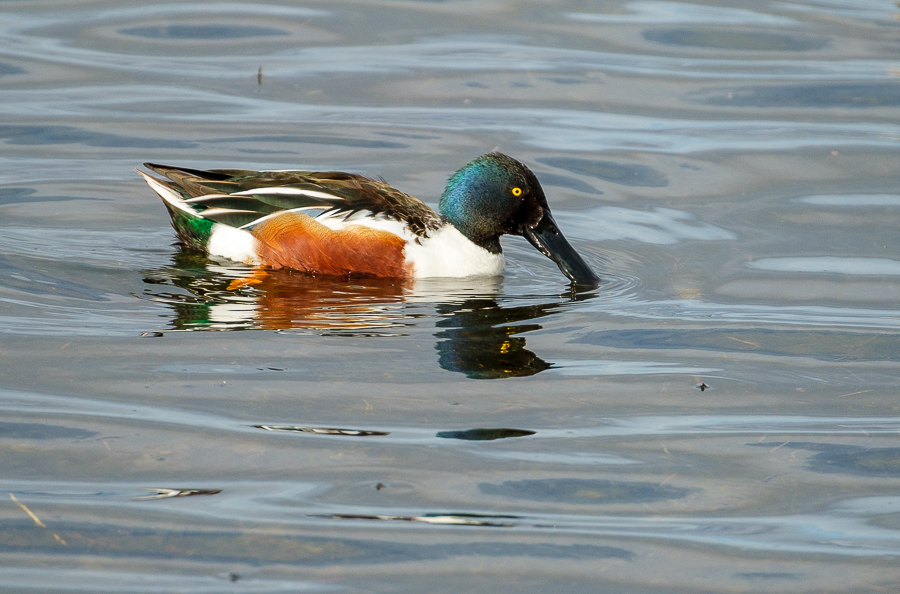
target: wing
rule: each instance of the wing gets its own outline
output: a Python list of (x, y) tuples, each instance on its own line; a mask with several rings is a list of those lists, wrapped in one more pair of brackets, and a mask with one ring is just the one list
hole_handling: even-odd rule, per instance
[(361, 211), (403, 222), (417, 235), (424, 236), (441, 226), (441, 220), (433, 210), (419, 200), (394, 188), (382, 180), (374, 180), (360, 175), (338, 172), (290, 171), (256, 171), (233, 169), (200, 170), (146, 163), (145, 167), (165, 177), (169, 181), (157, 180), (184, 199), (184, 203), (204, 218), (236, 227), (248, 227), (262, 217), (286, 210), (323, 210), (333, 214), (345, 213), (346, 218)]

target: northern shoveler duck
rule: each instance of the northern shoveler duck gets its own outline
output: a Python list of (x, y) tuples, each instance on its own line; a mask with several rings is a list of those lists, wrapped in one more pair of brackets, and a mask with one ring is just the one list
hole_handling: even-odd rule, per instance
[[(138, 171), (163, 201), (171, 216), (174, 229), (183, 243), (246, 264), (291, 269), (326, 275), (419, 278), (499, 275), (505, 263), (499, 240), (503, 234), (524, 236), (530, 243), (559, 266), (560, 270), (577, 285), (596, 287), (600, 280), (563, 236), (553, 218), (540, 183), (526, 165), (497, 152), (482, 155), (460, 169), (450, 179), (440, 199), (439, 215), (419, 200), (380, 181), (349, 173), (300, 171), (257, 171), (230, 169), (199, 170), (145, 163), (147, 168), (167, 178), (162, 180)], [(304, 211), (323, 211), (314, 217)]]

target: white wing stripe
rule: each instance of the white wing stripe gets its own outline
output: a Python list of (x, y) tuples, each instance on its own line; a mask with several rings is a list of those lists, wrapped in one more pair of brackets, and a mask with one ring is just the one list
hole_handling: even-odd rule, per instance
[(267, 187), (265, 188), (259, 188), (233, 193), (234, 196), (240, 196), (258, 194), (262, 195), (271, 194), (298, 195), (303, 195), (316, 198), (331, 199), (331, 200), (338, 199), (344, 200), (340, 197), (332, 194), (303, 189), (284, 187)]
[(322, 210), (329, 207), (315, 206), (309, 207), (301, 207), (288, 210), (283, 210), (263, 216), (256, 220), (241, 226), (239, 229), (246, 229), (260, 223), (265, 220), (282, 215), (286, 213), (295, 212), (300, 212), (306, 210)]
[(222, 214), (235, 213), (243, 213), (258, 214), (251, 211), (237, 209), (221, 208), (211, 208), (206, 210), (201, 213), (193, 213), (196, 215), (202, 217), (213, 216)]
[(196, 203), (201, 202), (212, 199), (227, 198), (231, 195), (225, 194), (209, 194), (187, 199), (185, 199), (184, 202), (189, 203)]

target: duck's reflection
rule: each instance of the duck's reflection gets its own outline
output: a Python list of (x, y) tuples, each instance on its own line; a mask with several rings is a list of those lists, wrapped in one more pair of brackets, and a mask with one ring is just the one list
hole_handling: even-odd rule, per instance
[[(404, 294), (409, 291), (408, 282), (395, 279), (366, 279), (354, 280), (314, 277), (288, 270), (264, 270), (235, 265), (222, 265), (212, 262), (202, 253), (183, 250), (175, 255), (173, 265), (145, 272), (144, 282), (155, 286), (144, 290), (145, 296), (172, 306), (176, 315), (170, 324), (176, 330), (233, 330), (254, 328), (276, 330), (305, 329), (354, 335), (396, 333), (411, 322), (403, 312)], [(165, 291), (165, 285), (185, 289), (188, 293)]]
[(170, 325), (174, 330), (307, 329), (320, 333), (359, 336), (403, 335), (421, 319), (439, 317), (436, 347), (441, 367), (477, 379), (531, 376), (553, 366), (526, 348), (526, 339), (520, 335), (542, 328), (533, 321), (547, 315), (576, 299), (588, 298), (592, 295), (563, 295), (551, 302), (510, 307), (500, 305), (496, 298), (500, 290), (499, 279), (410, 281), (394, 279), (351, 279), (316, 277), (285, 270), (273, 271), (213, 263), (204, 254), (183, 250), (175, 254), (173, 265), (146, 272), (144, 297), (168, 304), (175, 310)]
[(515, 324), (544, 316), (557, 308), (558, 304), (523, 306), (503, 308), (493, 299), (483, 298), (468, 300), (460, 304), (451, 303), (439, 304), (436, 311), (445, 317), (438, 322), (437, 326), (444, 329), (434, 335), (440, 339), (436, 345), (439, 355), (439, 362), (442, 368), (463, 373), (469, 378), (484, 379), (530, 376), (550, 368), (552, 364), (547, 362), (525, 347), (526, 339), (518, 335), (542, 328), (539, 324), (529, 323)]

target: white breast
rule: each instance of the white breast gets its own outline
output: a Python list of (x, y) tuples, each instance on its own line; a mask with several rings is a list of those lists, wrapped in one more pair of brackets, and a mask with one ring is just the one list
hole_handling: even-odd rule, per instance
[(407, 260), (413, 264), (416, 278), (483, 276), (495, 276), (501, 274), (505, 263), (503, 254), (493, 254), (473, 243), (465, 237), (452, 225), (447, 224), (428, 238), (421, 240), (421, 244), (413, 241), (407, 243), (405, 250)]

